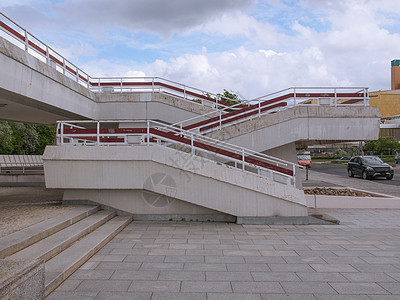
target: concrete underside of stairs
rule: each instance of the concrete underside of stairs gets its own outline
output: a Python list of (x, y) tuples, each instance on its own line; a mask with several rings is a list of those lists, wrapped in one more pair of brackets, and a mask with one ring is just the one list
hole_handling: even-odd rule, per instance
[(201, 215), (224, 214), (243, 217), (289, 216), (307, 216), (307, 210), (303, 191), (288, 185), (215, 163), (206, 159), (160, 146), (96, 146), (90, 147), (68, 146), (57, 146), (47, 147), (43, 156), (47, 188), (65, 189), (64, 200), (88, 200), (103, 204), (116, 209), (137, 215), (161, 215), (187, 214)]

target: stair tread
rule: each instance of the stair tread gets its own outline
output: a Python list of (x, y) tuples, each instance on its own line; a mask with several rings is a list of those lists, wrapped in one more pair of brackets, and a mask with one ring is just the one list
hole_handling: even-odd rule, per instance
[(118, 233), (133, 219), (129, 216), (117, 216), (112, 219), (72, 245), (68, 248), (45, 263), (45, 280), (46, 294), (50, 293), (56, 287), (69, 276), (85, 262)]
[(57, 232), (50, 236), (39, 241), (8, 257), (11, 259), (34, 259), (39, 258), (46, 260), (59, 253), (64, 249), (80, 238), (92, 231), (106, 222), (116, 214), (112, 211), (100, 211), (75, 223), (64, 229)]
[(99, 210), (99, 206), (81, 206), (72, 208), (72, 209), (52, 218), (47, 219), (43, 221), (20, 230), (0, 238), (0, 258), (4, 258), (58, 231), (70, 225)]

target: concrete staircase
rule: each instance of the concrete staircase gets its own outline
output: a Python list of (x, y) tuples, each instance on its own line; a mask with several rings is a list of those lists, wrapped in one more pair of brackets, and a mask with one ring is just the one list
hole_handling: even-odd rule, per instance
[(108, 211), (100, 210), (98, 206), (78, 206), (56, 217), (48, 219), (21, 230), (0, 238), (0, 258), (15, 261), (29, 261), (37, 259), (42, 259), (45, 263), (45, 296), (49, 294), (84, 263), (106, 244), (128, 224), (131, 222), (131, 217), (116, 216), (115, 211)]

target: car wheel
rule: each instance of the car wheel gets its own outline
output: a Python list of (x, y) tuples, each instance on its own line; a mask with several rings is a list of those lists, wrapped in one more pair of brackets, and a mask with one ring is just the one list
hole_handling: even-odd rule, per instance
[(387, 181), (388, 180), (392, 180), (393, 179), (393, 175), (388, 175), (390, 176), (386, 176)]
[(350, 169), (348, 169), (348, 176), (350, 177), (354, 177), (354, 174), (352, 170)]
[(368, 172), (364, 171), (362, 173), (362, 178), (366, 180), (369, 179), (367, 175), (367, 173)]

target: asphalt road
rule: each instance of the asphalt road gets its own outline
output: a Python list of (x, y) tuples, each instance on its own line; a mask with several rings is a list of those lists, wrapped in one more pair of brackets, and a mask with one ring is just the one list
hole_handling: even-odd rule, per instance
[[(338, 165), (326, 163), (313, 163), (312, 166), (312, 170), (315, 171), (329, 174), (342, 176), (347, 177), (348, 177), (347, 172), (347, 166), (345, 165)], [(396, 185), (400, 186), (400, 169), (396, 167), (394, 178), (391, 180), (386, 180), (388, 179), (382, 177), (374, 178), (373, 181), (381, 183), (381, 184)], [(359, 177), (355, 177), (355, 178), (360, 179)]]
[(338, 165), (327, 163), (321, 163), (313, 162), (309, 174), (309, 181), (305, 181), (305, 175), (304, 170), (302, 175), (303, 181), (303, 186), (330, 186), (328, 185), (350, 187), (365, 190), (377, 193), (392, 195), (400, 198), (400, 167), (395, 168), (395, 174), (393, 180), (388, 180), (385, 178), (377, 178), (370, 180), (364, 180), (358, 177), (350, 178), (347, 174), (347, 169), (346, 165)]

